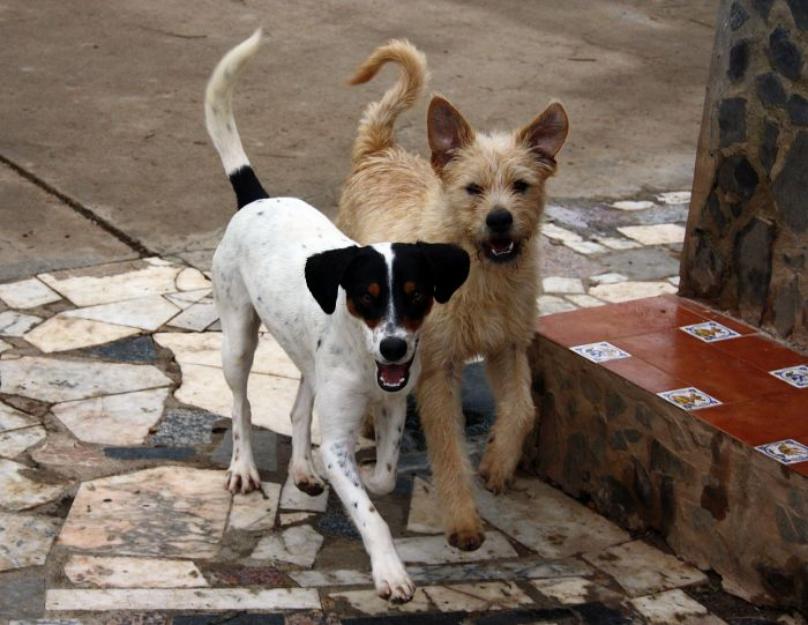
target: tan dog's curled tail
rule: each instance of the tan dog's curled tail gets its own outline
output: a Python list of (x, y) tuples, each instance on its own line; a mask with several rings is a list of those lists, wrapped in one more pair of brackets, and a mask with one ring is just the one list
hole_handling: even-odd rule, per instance
[(381, 99), (368, 105), (358, 127), (358, 135), (353, 148), (353, 165), (356, 169), (365, 158), (393, 146), (394, 142), (394, 124), (399, 114), (412, 107), (422, 92), (429, 78), (425, 55), (407, 40), (393, 40), (376, 49), (363, 63), (349, 82), (352, 86), (370, 81), (387, 62), (395, 62), (401, 66), (401, 75), (396, 83), (385, 93)]

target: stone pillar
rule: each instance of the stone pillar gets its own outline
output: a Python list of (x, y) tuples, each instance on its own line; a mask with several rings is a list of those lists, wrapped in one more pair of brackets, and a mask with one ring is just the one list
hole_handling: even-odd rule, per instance
[(706, 300), (710, 304), (733, 313), (784, 338), (798, 349), (808, 349), (808, 77), (808, 0), (721, 0), (715, 43), (697, 155), (694, 183), (681, 269), (681, 294)]

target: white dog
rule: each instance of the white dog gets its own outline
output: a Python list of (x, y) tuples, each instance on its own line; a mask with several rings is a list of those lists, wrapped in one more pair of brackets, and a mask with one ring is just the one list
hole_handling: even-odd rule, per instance
[[(228, 490), (246, 492), (261, 487), (251, 448), (251, 415), (246, 386), (262, 321), (303, 374), (292, 413), (293, 453), (289, 469), (296, 486), (312, 495), (321, 492), (324, 486), (312, 463), (310, 430), (313, 405), (317, 407), (322, 435), (321, 455), (327, 476), (360, 533), (371, 560), (374, 582), (378, 595), (396, 601), (409, 601), (415, 589), (395, 550), (389, 528), (373, 506), (363, 486), (381, 495), (394, 489), (400, 439), (406, 414), (406, 397), (419, 372), (418, 344), (421, 324), (435, 301), (444, 304), (467, 277), (470, 262), (467, 253), (452, 245), (387, 243), (361, 247), (343, 234), (315, 208), (296, 198), (268, 198), (244, 153), (232, 113), (232, 94), (238, 73), (259, 48), (260, 30), (225, 55), (213, 72), (207, 88), (205, 106), (207, 128), (234, 189), (240, 209), (231, 220), (213, 259), (214, 292), (223, 330), (223, 370), (233, 396), (233, 454), (227, 477)], [(363, 417), (369, 410), (375, 417), (377, 448), (376, 468), (360, 477), (353, 454)]]

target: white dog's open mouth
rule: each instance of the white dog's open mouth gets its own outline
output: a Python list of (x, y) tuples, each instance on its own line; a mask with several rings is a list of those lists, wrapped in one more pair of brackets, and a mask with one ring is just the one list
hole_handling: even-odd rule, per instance
[(377, 362), (377, 382), (382, 389), (389, 392), (394, 392), (400, 390), (405, 387), (409, 379), (410, 371), (412, 360), (408, 362), (399, 364), (384, 364)]

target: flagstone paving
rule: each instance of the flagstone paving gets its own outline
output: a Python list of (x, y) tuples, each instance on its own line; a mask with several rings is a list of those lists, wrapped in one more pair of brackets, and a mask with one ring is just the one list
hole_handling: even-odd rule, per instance
[[(208, 279), (197, 269), (155, 258), (45, 274), (0, 286), (0, 332), (7, 336), (0, 365), (0, 623), (155, 625), (217, 623), (353, 624), (512, 623), (723, 623), (700, 598), (716, 596), (713, 579), (641, 537), (634, 536), (549, 485), (527, 475), (518, 478), (509, 492), (497, 497), (480, 488), (477, 497), (486, 528), (486, 541), (477, 552), (462, 552), (448, 545), (442, 533), (441, 506), (433, 491), (421, 435), (414, 418), (407, 429), (396, 490), (375, 500), (418, 589), (412, 602), (395, 606), (374, 595), (367, 554), (331, 489), (313, 498), (298, 490), (285, 473), (291, 451), (289, 414), (300, 374), (270, 335), (262, 331), (250, 384), (262, 492), (233, 496), (224, 489), (228, 453), (230, 395), (220, 368), (221, 333), (217, 332)], [(561, 309), (590, 306), (674, 285), (666, 278), (649, 282), (606, 266), (588, 276), (546, 276), (541, 303)], [(490, 422), (491, 404), (478, 364), (467, 370), (469, 413), (470, 450), (476, 454)], [(596, 248), (576, 224), (558, 220), (544, 234), (584, 258), (609, 255), (604, 238)], [(650, 207), (613, 208), (621, 215), (668, 209), (664, 199), (655, 199)], [(361, 460), (373, 459), (372, 441), (361, 441)], [(602, 233), (620, 244), (638, 244), (611, 231)]]

